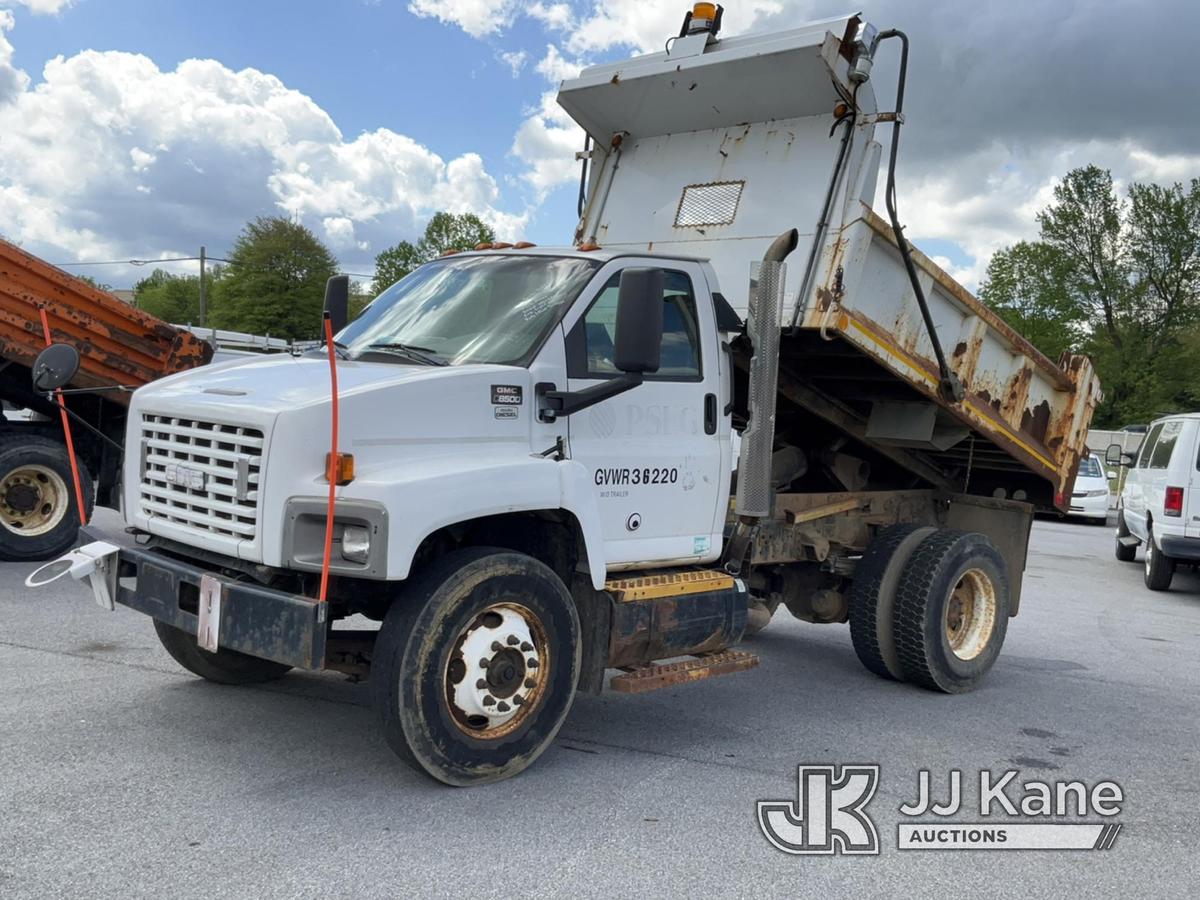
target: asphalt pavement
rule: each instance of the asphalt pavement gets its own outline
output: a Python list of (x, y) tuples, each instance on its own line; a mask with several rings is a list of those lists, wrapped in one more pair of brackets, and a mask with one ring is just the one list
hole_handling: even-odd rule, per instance
[[(782, 610), (764, 633), (742, 646), (761, 655), (762, 665), (752, 671), (644, 695), (579, 696), (559, 739), (532, 768), (514, 780), (471, 790), (446, 788), (402, 766), (377, 733), (365, 686), (335, 674), (293, 674), (266, 687), (225, 687), (203, 682), (180, 669), (159, 646), (149, 620), (125, 608), (111, 614), (93, 605), (84, 586), (61, 582), (34, 592), (21, 584), (33, 565), (0, 564), (0, 897), (610, 897), (631, 896), (1026, 897), (1192, 897), (1200, 878), (1196, 839), (1200, 826), (1200, 576), (1180, 572), (1170, 593), (1153, 594), (1142, 585), (1141, 566), (1114, 560), (1111, 528), (1040, 520), (1034, 531), (1020, 616), (1011, 622), (1003, 655), (984, 685), (972, 695), (944, 696), (877, 679), (858, 665), (846, 627), (802, 624)], [(898, 851), (899, 805), (916, 799), (917, 771), (927, 768), (940, 791), (951, 768), (963, 771), (967, 807), (957, 820), (980, 821), (974, 799), (979, 771), (1017, 769), (1025, 780), (1117, 781), (1124, 792), (1118, 840), (1109, 851)], [(867, 808), (881, 836), (879, 856), (795, 856), (771, 847), (757, 825), (756, 800), (796, 800), (798, 764), (880, 764), (880, 787)]]

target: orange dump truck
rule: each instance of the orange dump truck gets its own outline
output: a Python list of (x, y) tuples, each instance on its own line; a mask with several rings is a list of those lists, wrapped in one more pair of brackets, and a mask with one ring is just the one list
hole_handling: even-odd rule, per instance
[(71, 344), (80, 352), (81, 365), (64, 399), (73, 414), (72, 432), (81, 465), (80, 472), (85, 503), (117, 506), (128, 391), (162, 376), (206, 363), (213, 356), (211, 346), (188, 331), (174, 327), (0, 239), (0, 399), (4, 404), (0, 423), (0, 560), (35, 560), (64, 552), (76, 539), (78, 519), (70, 466), (59, 414), (52, 400), (32, 389), (32, 363), (46, 344), (39, 309), (44, 308), (53, 341)]

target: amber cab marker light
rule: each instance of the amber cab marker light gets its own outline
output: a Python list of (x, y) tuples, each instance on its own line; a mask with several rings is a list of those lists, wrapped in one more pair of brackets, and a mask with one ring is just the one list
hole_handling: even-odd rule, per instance
[(326, 453), (325, 464), (327, 478), (332, 477), (336, 484), (340, 486), (348, 484), (354, 480), (354, 458), (352, 454), (339, 452), (336, 459), (336, 463), (332, 463), (330, 454)]

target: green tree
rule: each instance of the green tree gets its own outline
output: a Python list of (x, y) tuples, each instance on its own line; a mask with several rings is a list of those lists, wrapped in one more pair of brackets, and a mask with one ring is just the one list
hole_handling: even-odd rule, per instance
[(1064, 348), (1091, 355), (1106, 395), (1096, 414), (1097, 426), (1118, 426), (1197, 406), (1200, 401), (1200, 370), (1193, 364), (1200, 349), (1200, 179), (1184, 185), (1132, 184), (1125, 199), (1117, 195), (1110, 172), (1091, 166), (1069, 172), (1054, 191), (1054, 202), (1039, 214), (1040, 240), (1003, 249), (992, 259), (980, 296), (1051, 357)]
[(984, 282), (980, 289), (980, 297), (997, 311), (1012, 326), (1051, 359), (1056, 359), (1064, 352), (1077, 347), (1085, 332), (1086, 314), (1068, 288), (1068, 268), (1062, 256), (1055, 248), (1040, 242), (1021, 242), (995, 254), (989, 263)]
[[(136, 282), (133, 289), (137, 306), (163, 320), (178, 324), (200, 324), (199, 298), (200, 276), (178, 276), (156, 268), (149, 276)], [(220, 267), (206, 272), (205, 279), (209, 297), (213, 296), (213, 284), (220, 278)]]
[(236, 241), (221, 278), (215, 281), (210, 302), (210, 322), (214, 327), (295, 339), (312, 339), (319, 335), (325, 285), (328, 278), (337, 273), (337, 263), (331, 251), (306, 227), (281, 217), (259, 217), (248, 223)]
[(495, 241), (495, 234), (492, 228), (472, 213), (458, 214), (438, 212), (430, 220), (421, 239), (415, 243), (403, 241), (381, 252), (376, 258), (376, 271), (372, 289), (377, 294), (405, 276), (420, 264), (435, 258), (450, 250), (470, 249), (480, 243), (490, 243)]

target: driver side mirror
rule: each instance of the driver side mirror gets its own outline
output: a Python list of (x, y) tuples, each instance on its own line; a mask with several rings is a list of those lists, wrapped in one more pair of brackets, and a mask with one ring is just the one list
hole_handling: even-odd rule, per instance
[(336, 275), (328, 278), (325, 290), (324, 305), (324, 311), (329, 314), (332, 331), (335, 335), (342, 330), (348, 322), (349, 284), (349, 277), (345, 275)]
[(621, 273), (614, 339), (614, 365), (620, 371), (627, 374), (656, 373), (660, 366), (661, 347), (663, 324), (663, 300), (666, 273), (660, 268), (627, 268)]
[(1132, 453), (1124, 453), (1121, 443), (1112, 443), (1106, 448), (1105, 459), (1105, 464), (1126, 467), (1132, 467), (1135, 463), (1137, 450)]
[(53, 343), (39, 353), (32, 368), (32, 380), (35, 390), (44, 393), (49, 393), (68, 384), (78, 372), (81, 362), (79, 352), (73, 345), (61, 343)]

